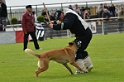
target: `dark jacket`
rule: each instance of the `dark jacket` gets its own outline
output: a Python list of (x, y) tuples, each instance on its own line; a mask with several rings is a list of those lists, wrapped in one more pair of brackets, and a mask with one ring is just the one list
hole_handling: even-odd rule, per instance
[(0, 17), (7, 17), (7, 8), (6, 4), (2, 3), (0, 9)]
[(116, 9), (113, 5), (113, 7), (109, 7), (109, 10), (112, 16), (115, 16), (116, 14), (115, 8)]
[(105, 9), (109, 10), (109, 7), (108, 6), (104, 6)]
[(103, 17), (102, 16), (103, 11), (104, 12), (102, 8), (99, 12), (97, 12), (98, 19), (99, 18)]
[(115, 7), (109, 7), (109, 11), (111, 12), (115, 12)]
[(104, 20), (108, 21), (111, 16), (109, 12), (103, 12), (102, 17), (107, 19)]
[(71, 33), (75, 34), (76, 37), (82, 37), (86, 35), (87, 34), (86, 31), (88, 27), (88, 25), (78, 14), (73, 11), (71, 12), (66, 13), (65, 18), (64, 16), (64, 21), (60, 24), (55, 24), (53, 27), (54, 30), (62, 30), (60, 29), (64, 30), (68, 29), (72, 32)]
[(35, 31), (35, 27), (34, 22), (35, 24), (35, 19), (33, 14), (33, 12), (30, 16), (27, 12), (23, 14), (25, 15), (22, 16), (22, 28), (24, 33), (27, 32), (34, 32)]

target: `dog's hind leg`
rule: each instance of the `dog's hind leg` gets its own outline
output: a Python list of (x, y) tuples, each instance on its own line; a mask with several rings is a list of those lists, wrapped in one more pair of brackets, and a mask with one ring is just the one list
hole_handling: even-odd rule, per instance
[(71, 74), (74, 74), (71, 69), (67, 64), (63, 64), (68, 70)]
[(40, 63), (40, 67), (37, 68), (39, 69), (35, 72), (37, 79), (38, 77), (38, 75), (42, 72), (47, 70), (48, 68), (48, 63), (49, 63), (48, 59), (42, 58), (44, 59), (40, 59), (39, 63), (40, 61), (39, 65)]

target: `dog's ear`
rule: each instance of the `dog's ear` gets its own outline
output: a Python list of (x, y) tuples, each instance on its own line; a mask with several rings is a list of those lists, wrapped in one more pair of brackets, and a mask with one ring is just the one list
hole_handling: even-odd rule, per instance
[(74, 45), (74, 43), (73, 42), (69, 42), (69, 45)]

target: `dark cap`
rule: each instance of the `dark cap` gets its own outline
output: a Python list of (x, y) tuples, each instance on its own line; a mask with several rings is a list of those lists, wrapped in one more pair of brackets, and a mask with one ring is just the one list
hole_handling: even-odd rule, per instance
[(62, 11), (59, 10), (55, 12), (55, 19), (58, 20), (59, 20), (60, 14), (61, 16)]
[(26, 8), (32, 8), (32, 5), (27, 5)]

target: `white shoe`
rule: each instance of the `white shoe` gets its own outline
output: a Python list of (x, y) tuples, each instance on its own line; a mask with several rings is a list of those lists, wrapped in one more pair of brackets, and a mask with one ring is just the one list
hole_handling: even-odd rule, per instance
[(38, 50), (42, 50), (42, 48), (38, 48), (40, 49), (35, 49)]
[[(76, 62), (77, 65), (82, 69), (84, 69), (84, 64), (82, 59), (78, 59)], [(75, 74), (80, 74), (85, 73), (81, 71), (76, 68), (75, 67), (76, 71)]]
[(93, 70), (93, 65), (90, 66), (86, 68), (88, 71), (89, 72), (91, 72), (92, 68)]
[(93, 69), (93, 65), (89, 56), (87, 58), (83, 59), (84, 65), (88, 71), (89, 72)]

